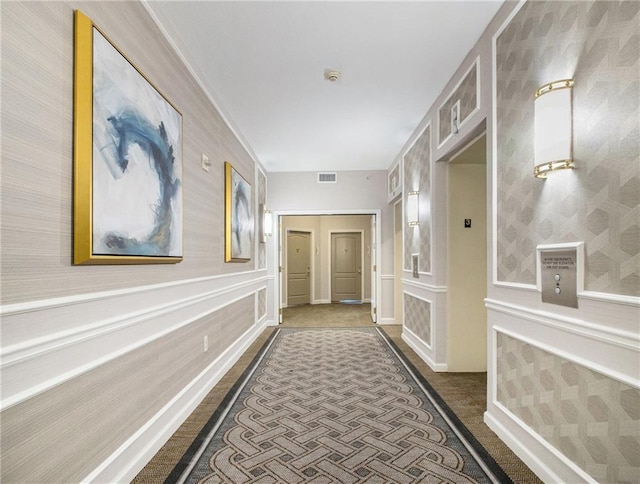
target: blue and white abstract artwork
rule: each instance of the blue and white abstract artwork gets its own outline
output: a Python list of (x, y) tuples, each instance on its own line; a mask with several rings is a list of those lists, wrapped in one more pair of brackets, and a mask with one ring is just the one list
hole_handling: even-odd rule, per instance
[(251, 187), (236, 170), (231, 169), (231, 230), (232, 234), (231, 241), (231, 259), (246, 260), (250, 259), (253, 247), (253, 230), (254, 224), (251, 209)]
[(182, 123), (180, 114), (147, 80), (98, 30), (93, 28), (93, 198), (92, 233), (93, 253), (100, 255), (118, 255), (172, 257), (182, 257)]

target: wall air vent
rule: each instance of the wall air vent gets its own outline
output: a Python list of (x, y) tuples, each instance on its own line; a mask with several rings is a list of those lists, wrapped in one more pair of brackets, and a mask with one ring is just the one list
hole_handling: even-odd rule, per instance
[(337, 172), (318, 172), (318, 183), (337, 183)]

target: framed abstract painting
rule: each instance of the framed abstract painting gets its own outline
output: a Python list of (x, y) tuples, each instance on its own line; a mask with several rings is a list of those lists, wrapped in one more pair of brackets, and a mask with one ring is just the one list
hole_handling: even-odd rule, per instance
[(253, 249), (253, 240), (254, 224), (251, 199), (251, 186), (232, 166), (229, 162), (225, 162), (225, 262), (243, 262), (251, 260), (251, 256)]
[(75, 14), (74, 119), (74, 264), (121, 264), (176, 263), (182, 261), (182, 115), (99, 29), (88, 17), (76, 10)]

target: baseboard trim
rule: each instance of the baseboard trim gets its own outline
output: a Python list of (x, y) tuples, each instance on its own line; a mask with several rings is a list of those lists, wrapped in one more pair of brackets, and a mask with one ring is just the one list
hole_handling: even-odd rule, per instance
[[(516, 417), (498, 402), (494, 401), (491, 407), (499, 414), (493, 415), (489, 410), (484, 413), (484, 422), (543, 482), (584, 482), (592, 484), (598, 483), (583, 470), (572, 462)], [(508, 428), (503, 421), (505, 419), (516, 426), (516, 432)]]
[(437, 363), (430, 357), (431, 347), (412, 332), (404, 326), (403, 331), (401, 336), (403, 341), (435, 372), (445, 372), (449, 370), (446, 363)]
[(379, 320), (378, 318), (377, 324), (382, 325), (393, 325), (397, 324), (395, 318), (380, 318)]
[(84, 483), (97, 482), (130, 482), (148, 462), (160, 449), (224, 375), (238, 360), (247, 349), (257, 338), (265, 328), (267, 324), (262, 323), (253, 326), (240, 337), (236, 341), (142, 427), (136, 432), (99, 466), (81, 481)]

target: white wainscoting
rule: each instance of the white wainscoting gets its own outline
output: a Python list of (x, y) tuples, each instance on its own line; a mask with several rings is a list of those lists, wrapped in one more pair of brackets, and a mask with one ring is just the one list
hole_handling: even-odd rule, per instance
[(265, 271), (250, 271), (226, 276), (203, 278), (135, 288), (67, 297), (5, 306), (1, 308), (3, 331), (0, 368), (3, 384), (1, 407), (5, 409), (71, 379), (208, 315), (225, 306), (267, 287)]
[(433, 370), (439, 372), (447, 371), (448, 367), (447, 356), (447, 315), (446, 311), (447, 299), (447, 287), (435, 285), (418, 280), (402, 278), (403, 301), (405, 294), (430, 303), (430, 328), (431, 342), (425, 342), (403, 324), (402, 338), (429, 366)]
[[(2, 409), (15, 405), (145, 345), (253, 294), (256, 301), (258, 292), (272, 285), (264, 270), (239, 273), (135, 288), (9, 305), (1, 308), (3, 323), (3, 341), (1, 367), (3, 380)], [(137, 474), (267, 326), (274, 323), (256, 313), (254, 324), (142, 427), (138, 429), (109, 457), (88, 476), (83, 482), (128, 482)]]
[(82, 481), (85, 482), (130, 482), (159, 450), (194, 410), (204, 398), (263, 331), (267, 325), (263, 322), (252, 327), (246, 332), (229, 348), (203, 371), (186, 387), (168, 403), (151, 419), (125, 442), (107, 459)]
[[(538, 305), (533, 308), (517, 303), (491, 299), (485, 299), (488, 315), (488, 400), (484, 421), (544, 482), (597, 482), (497, 400), (497, 335), (501, 333), (522, 341), (532, 346), (637, 388), (640, 388), (640, 332), (629, 330), (634, 325), (638, 328), (638, 307), (626, 300), (616, 305), (612, 300), (592, 299), (580, 301), (580, 310), (561, 308), (555, 313), (550, 305)], [(522, 298), (532, 303), (530, 290)]]

